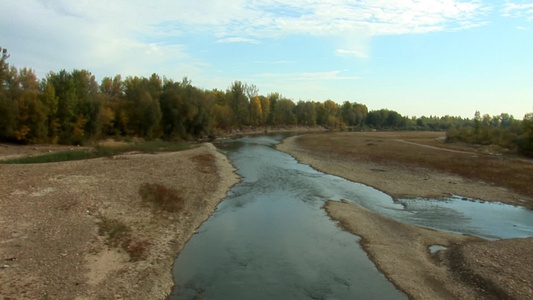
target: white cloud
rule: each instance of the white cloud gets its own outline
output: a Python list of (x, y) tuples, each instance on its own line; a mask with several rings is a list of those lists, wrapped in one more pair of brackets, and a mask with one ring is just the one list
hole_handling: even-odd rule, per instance
[(266, 73), (258, 74), (257, 77), (265, 78), (274, 79), (282, 81), (302, 81), (309, 82), (318, 81), (343, 80), (358, 80), (362, 77), (352, 76), (341, 76), (340, 74), (346, 71), (338, 70), (333, 71), (321, 72), (311, 72), (289, 73)]
[(260, 42), (259, 40), (247, 38), (234, 37), (232, 38), (226, 38), (217, 40), (217, 43), (244, 43), (259, 44)]
[(276, 61), (254, 61), (254, 63), (259, 64), (266, 64), (270, 65), (272, 64), (281, 65), (290, 64), (294, 64), (294, 61), (280, 60)]
[(516, 3), (508, 2), (508, 4), (507, 2), (502, 10), (502, 15), (506, 17), (510, 17), (519, 18), (524, 17), (529, 21), (533, 21), (533, 3)]
[(368, 58), (368, 54), (366, 52), (359, 50), (351, 50), (341, 49), (337, 49), (336, 52), (337, 55), (345, 56), (353, 56), (361, 58)]

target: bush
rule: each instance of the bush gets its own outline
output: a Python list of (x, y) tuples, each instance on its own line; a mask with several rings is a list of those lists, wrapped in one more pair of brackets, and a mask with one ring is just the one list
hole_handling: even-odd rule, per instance
[(526, 156), (533, 157), (533, 137), (529, 137), (524, 135), (520, 137), (517, 140), (518, 149), (521, 154)]

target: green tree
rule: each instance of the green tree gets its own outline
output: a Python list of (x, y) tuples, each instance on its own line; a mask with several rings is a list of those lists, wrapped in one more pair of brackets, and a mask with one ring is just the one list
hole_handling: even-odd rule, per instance
[(152, 75), (151, 80), (145, 78), (133, 77), (129, 77), (124, 81), (125, 89), (126, 112), (128, 120), (128, 131), (129, 131), (142, 137), (152, 138), (157, 137), (157, 128), (160, 124), (161, 116), (160, 104), (158, 98), (154, 99), (153, 96), (157, 96), (158, 91)]
[(316, 125), (316, 114), (315, 107), (314, 103), (313, 103), (309, 101), (299, 101), (296, 105), (295, 111), (298, 122), (301, 125), (312, 126)]
[(25, 143), (34, 143), (45, 142), (47, 135), (47, 126), (46, 122), (47, 118), (47, 110), (43, 103), (40, 101), (38, 91), (34, 89), (26, 89), (19, 98), (16, 99), (18, 104), (17, 129), (15, 132), (16, 139)]
[(11, 76), (9, 69), (9, 65), (7, 62), (8, 56), (7, 49), (0, 47), (0, 139), (5, 140), (9, 140), (14, 139), (14, 133), (16, 130), (17, 125), (18, 107), (16, 103), (9, 94), (8, 87), (8, 82), (13, 80), (7, 77)]
[(161, 122), (164, 135), (168, 138), (173, 139), (184, 137), (187, 134), (184, 126), (184, 121), (187, 116), (187, 111), (188, 109), (180, 95), (181, 88), (179, 83), (176, 83), (172, 81), (165, 81), (160, 99), (160, 106), (162, 114)]
[(7, 89), (7, 85), (9, 69), (9, 64), (6, 62), (9, 57), (7, 50), (7, 49), (0, 47), (0, 92), (4, 94), (7, 98), (7, 95), (5, 95)]
[(9, 140), (14, 139), (14, 134), (17, 129), (17, 125), (18, 107), (15, 101), (7, 97), (5, 93), (0, 93), (0, 140)]
[(277, 104), (281, 97), (282, 96), (278, 93), (272, 93), (267, 96), (270, 105), (267, 123), (270, 125), (278, 125), (278, 118), (276, 115)]
[(353, 104), (355, 111), (356, 116), (355, 125), (359, 127), (363, 127), (368, 114), (368, 109), (366, 105), (357, 103), (355, 103)]
[(254, 96), (250, 104), (250, 124), (256, 126), (257, 126), (261, 124), (262, 116), (262, 110), (261, 101), (258, 96)]
[(262, 125), (267, 124), (268, 121), (270, 116), (271, 109), (270, 98), (268, 97), (260, 96), (261, 107), (262, 109), (261, 123)]
[(296, 116), (294, 112), (295, 105), (293, 101), (289, 99), (283, 98), (277, 101), (275, 109), (273, 113), (276, 126), (277, 125), (296, 125), (297, 121)]
[(331, 100), (327, 100), (324, 102), (324, 106), (326, 117), (326, 121), (325, 125), (326, 125), (331, 128), (336, 128), (341, 125), (340, 124), (339, 118), (337, 117), (338, 111), (338, 104)]
[(348, 101), (345, 101), (342, 105), (340, 109), (341, 111), (341, 120), (348, 126), (352, 126), (356, 125), (357, 118), (356, 113), (356, 111), (354, 105)]
[(59, 138), (59, 132), (60, 124), (57, 118), (58, 104), (58, 99), (55, 94), (55, 90), (53, 85), (49, 82), (45, 84), (43, 93), (41, 95), (41, 101), (46, 108), (47, 112), (46, 120), (47, 132), (47, 141), (54, 144), (58, 142)]
[(523, 132), (521, 136), (519, 137), (518, 142), (518, 147), (520, 152), (525, 155), (533, 157), (533, 112), (525, 115), (522, 122), (522, 128)]
[(239, 81), (235, 81), (231, 86), (227, 93), (228, 101), (232, 110), (233, 116), (233, 125), (238, 126), (247, 125), (249, 122), (249, 102), (246, 93), (246, 85)]
[(104, 77), (100, 85), (100, 92), (107, 96), (106, 99), (109, 100), (120, 98), (124, 96), (124, 85), (122, 81), (121, 75), (117, 75), (112, 79), (109, 77)]
[(227, 97), (225, 92), (221, 91), (215, 89), (215, 90), (211, 91), (211, 96), (214, 100), (213, 110), (212, 115), (213, 121), (213, 125), (217, 128), (226, 129), (230, 128), (232, 124), (233, 116), (232, 110), (228, 101), (230, 97)]
[(324, 103), (316, 102), (312, 103), (314, 104), (316, 115), (316, 123), (321, 126), (327, 126), (328, 117), (328, 113), (324, 105)]

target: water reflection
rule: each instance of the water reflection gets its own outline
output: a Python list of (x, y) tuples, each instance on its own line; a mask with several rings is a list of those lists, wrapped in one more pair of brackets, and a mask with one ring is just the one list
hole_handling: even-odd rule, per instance
[(398, 214), (393, 216), (400, 221), (417, 225), (447, 231), (475, 235), (489, 239), (513, 238), (518, 237), (528, 237), (533, 236), (533, 212), (527, 209), (500, 203), (483, 202), (471, 199), (463, 201), (461, 197), (454, 197), (440, 200), (416, 198), (412, 199), (401, 199), (397, 201), (405, 206), (405, 213)]

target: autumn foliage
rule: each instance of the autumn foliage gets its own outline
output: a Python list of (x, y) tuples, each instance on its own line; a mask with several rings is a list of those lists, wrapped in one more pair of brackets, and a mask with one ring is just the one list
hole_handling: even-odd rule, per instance
[[(533, 145), (530, 127), (531, 117), (524, 117), (524, 124), (506, 114), (490, 118), (465, 119), (451, 116), (407, 117), (388, 109), (368, 111), (367, 106), (356, 102), (345, 101), (341, 104), (328, 100), (321, 102), (300, 100), (296, 103), (275, 92), (265, 96), (259, 94), (256, 85), (234, 81), (226, 91), (201, 89), (194, 87), (189, 79), (185, 77), (180, 83), (153, 73), (150, 77), (129, 76), (124, 79), (119, 75), (103, 78), (99, 84), (88, 70), (49, 72), (44, 79), (38, 80), (33, 70), (26, 68), (19, 69), (6, 63), (9, 57), (5, 49), (0, 48), (0, 141), (23, 143), (83, 144), (88, 141), (112, 137), (121, 138), (135, 136), (150, 140), (158, 138), (173, 140), (198, 138), (245, 127), (276, 126), (320, 126), (337, 130), (363, 130), (367, 129), (448, 131), (448, 140), (478, 143), (495, 143), (517, 149), (526, 154), (532, 152)], [(488, 121), (491, 125), (485, 126)]]

